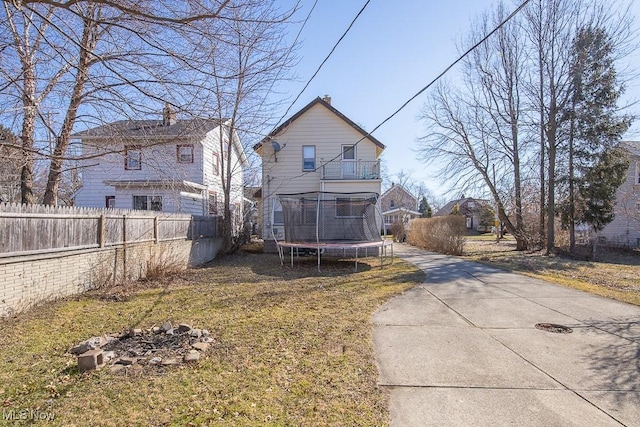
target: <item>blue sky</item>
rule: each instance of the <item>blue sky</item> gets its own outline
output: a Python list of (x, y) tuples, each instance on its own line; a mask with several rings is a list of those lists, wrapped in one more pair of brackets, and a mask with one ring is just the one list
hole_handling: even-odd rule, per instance
[[(289, 112), (290, 116), (316, 97), (327, 94), (332, 97), (332, 105), (368, 131), (373, 129), (440, 73), (458, 57), (457, 42), (467, 35), (470, 22), (477, 16), (497, 3), (493, 0), (372, 0), (349, 33), (310, 85)], [(301, 36), (300, 62), (295, 70), (299, 81), (287, 83), (279, 88), (291, 101), (300, 91), (364, 4), (366, 0), (319, 0)], [(437, 180), (437, 167), (425, 165), (416, 159), (417, 138), (424, 132), (424, 125), (416, 118), (428, 96), (428, 91), (415, 100), (396, 116), (372, 134), (387, 146), (383, 158), (390, 176), (401, 171), (410, 172), (414, 180), (423, 182), (438, 197), (442, 197), (449, 188)], [(313, 0), (302, 0), (302, 8), (298, 15), (301, 21), (313, 6)], [(448, 79), (455, 78), (458, 66), (447, 75)]]

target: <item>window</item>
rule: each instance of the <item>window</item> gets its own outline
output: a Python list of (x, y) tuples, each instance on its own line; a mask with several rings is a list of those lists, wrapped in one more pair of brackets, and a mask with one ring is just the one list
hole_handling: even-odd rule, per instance
[(311, 225), (316, 223), (317, 218), (317, 214), (318, 202), (314, 199), (302, 199), (300, 207), (300, 216), (296, 215), (296, 220), (298, 224), (305, 225)]
[(209, 195), (208, 202), (208, 206), (209, 214), (212, 215), (217, 215), (218, 213), (217, 193), (213, 192), (210, 192)]
[(636, 175), (635, 184), (640, 184), (640, 162), (637, 162), (636, 165)]
[(140, 210), (148, 210), (148, 203), (147, 196), (133, 196), (133, 209)]
[(395, 208), (395, 200), (391, 200), (390, 203), (390, 207), (391, 209)]
[(155, 211), (162, 211), (162, 196), (151, 196), (150, 199), (150, 210)]
[(177, 145), (177, 159), (178, 163), (194, 163), (194, 149), (193, 145)]
[(284, 219), (282, 206), (279, 200), (274, 198), (273, 201), (274, 204), (273, 209), (273, 225), (283, 225), (284, 223)]
[(303, 170), (306, 171), (315, 170), (315, 146), (302, 146), (303, 158)]
[(336, 217), (364, 217), (364, 199), (358, 198), (336, 198)]
[(105, 199), (105, 204), (106, 208), (111, 208), (111, 209), (115, 208), (115, 196), (106, 196)]
[(342, 159), (345, 160), (355, 160), (356, 156), (355, 155), (355, 146), (353, 145), (345, 145), (343, 146), (342, 147)]
[(141, 170), (141, 151), (140, 147), (136, 146), (129, 146), (125, 148), (125, 170)]
[(145, 210), (162, 211), (162, 196), (148, 196), (133, 196), (133, 209), (140, 210)]
[(220, 169), (219, 158), (218, 153), (213, 153), (212, 162), (213, 170), (213, 174), (214, 176), (218, 176), (220, 173)]
[(467, 217), (466, 220), (466, 228), (471, 229), (472, 227), (472, 219), (471, 217)]

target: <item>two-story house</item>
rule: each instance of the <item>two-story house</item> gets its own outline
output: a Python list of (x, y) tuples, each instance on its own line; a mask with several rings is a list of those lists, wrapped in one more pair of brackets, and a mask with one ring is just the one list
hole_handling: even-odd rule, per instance
[(414, 196), (401, 185), (391, 184), (393, 185), (380, 196), (380, 204), (383, 216), (386, 233), (391, 233), (392, 224), (402, 224), (405, 230), (407, 229), (411, 220), (422, 216), (418, 209), (418, 199)]
[(260, 204), (262, 237), (265, 241), (265, 251), (274, 250), (268, 245), (272, 235), (282, 239), (283, 214), (277, 195), (310, 192), (342, 193), (341, 198), (348, 197), (345, 193), (370, 192), (381, 194), (380, 158), (385, 146), (355, 123), (331, 105), (331, 99), (326, 96), (315, 99), (275, 129), (259, 143), (254, 146), (255, 151), (262, 157), (262, 193)]
[(629, 167), (625, 181), (618, 189), (616, 193), (616, 202), (614, 210), (615, 214), (614, 220), (598, 233), (594, 233), (599, 242), (617, 246), (636, 248), (640, 247), (640, 141), (628, 141), (620, 143), (629, 156)]
[[(186, 213), (197, 215), (220, 215), (224, 196), (222, 184), (224, 168), (229, 164), (231, 169), (231, 194), (230, 201), (235, 217), (242, 218), (244, 169), (247, 164), (247, 158), (236, 133), (230, 137), (227, 124), (214, 119), (177, 120), (170, 106), (166, 104), (162, 120), (124, 120), (96, 127), (78, 133), (73, 136), (81, 141), (83, 158), (82, 170), (82, 189), (76, 194), (75, 202), (77, 206), (149, 210)], [(231, 142), (231, 162), (226, 162), (225, 155), (229, 150)]]

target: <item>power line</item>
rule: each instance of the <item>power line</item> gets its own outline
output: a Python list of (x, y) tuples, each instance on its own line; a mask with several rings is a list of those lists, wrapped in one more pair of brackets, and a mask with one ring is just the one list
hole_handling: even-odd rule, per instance
[[(467, 50), (426, 85), (407, 100), (396, 110), (365, 135), (353, 144), (354, 147), (367, 138), (374, 132), (400, 112), (415, 99), (427, 90), (455, 66), (490, 37), (499, 30), (518, 13), (528, 4), (530, 0), (525, 0), (522, 4), (513, 11), (491, 31)], [(302, 177), (312, 172), (316, 172), (322, 167), (342, 156), (342, 154), (339, 154), (320, 165), (312, 171), (307, 171), (286, 180), (289, 181)], [(359, 15), (369, 2), (368, 1), (358, 15)], [(269, 197), (275, 192), (272, 192), (266, 196)], [(302, 92), (295, 98), (298, 99)], [(357, 15), (352, 23), (357, 19)], [(280, 189), (280, 184), (276, 189)], [(290, 106), (287, 112), (292, 107)]]
[[(298, 43), (299, 38), (307, 23), (311, 15), (317, 6), (318, 0), (315, 0), (310, 10), (297, 33), (295, 38), (288, 51), (283, 62), (286, 63), (291, 53)], [(259, 108), (260, 109), (265, 102), (268, 96), (279, 77), (282, 68), (280, 68), (276, 76), (272, 81), (268, 91), (267, 91), (265, 96), (262, 101)]]
[(372, 0), (367, 0), (365, 3), (353, 19), (347, 28), (342, 35), (334, 45), (330, 52), (324, 59), (313, 74), (309, 79), (282, 116), (278, 121), (276, 127), (288, 114), (290, 110), (304, 92), (308, 87), (312, 81), (317, 75), (321, 69), (328, 60), (345, 37), (351, 29), (359, 17), (363, 12), (370, 2)]

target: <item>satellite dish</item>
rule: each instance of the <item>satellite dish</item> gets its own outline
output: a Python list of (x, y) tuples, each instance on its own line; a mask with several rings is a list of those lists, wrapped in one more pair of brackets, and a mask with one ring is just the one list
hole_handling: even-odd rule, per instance
[(281, 146), (280, 145), (277, 141), (273, 140), (271, 142), (273, 148), (276, 153), (280, 151), (281, 150)]

